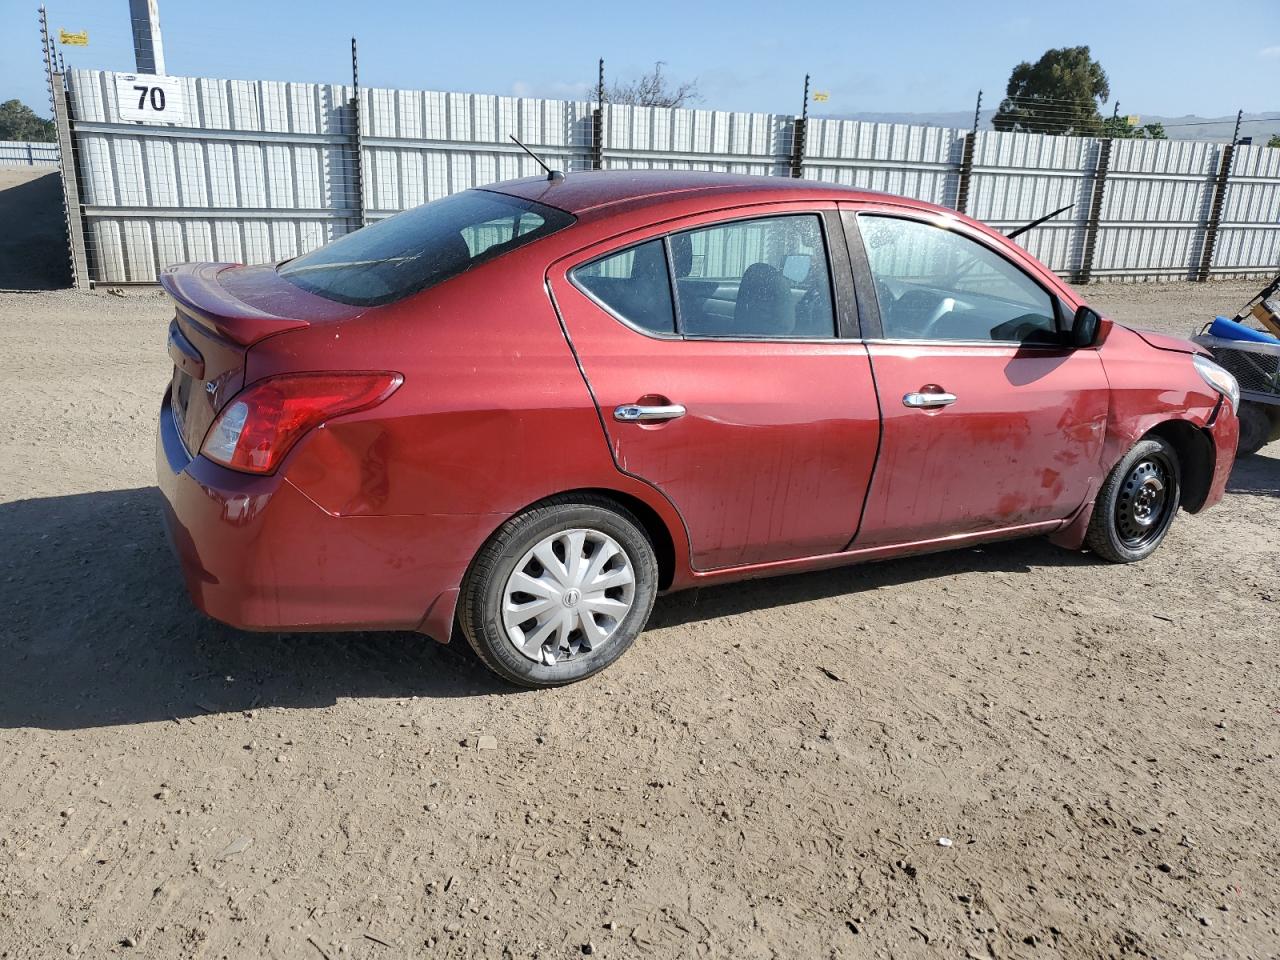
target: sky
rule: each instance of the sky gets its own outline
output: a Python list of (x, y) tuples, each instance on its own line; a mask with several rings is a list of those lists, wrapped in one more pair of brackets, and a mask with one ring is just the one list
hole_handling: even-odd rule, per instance
[[(830, 94), (814, 113), (971, 111), (978, 89), (984, 90), (986, 107), (998, 102), (1012, 67), (1053, 47), (1087, 44), (1106, 71), (1124, 114), (1222, 116), (1239, 110), (1280, 113), (1280, 0), (1161, 0), (1074, 0), (1064, 2), (808, 0), (797, 4), (751, 0), (658, 0), (555, 3), (498, 1), (434, 3), (421, 0), (307, 0), (159, 0), (167, 72), (176, 75), (328, 82), (350, 80), (350, 36), (358, 37), (362, 85), (578, 98), (595, 83), (597, 57), (604, 57), (610, 77), (633, 77), (661, 59), (674, 80), (696, 79), (706, 108), (788, 113), (800, 110), (804, 74), (813, 74), (813, 89)], [(128, 0), (47, 0), (50, 27), (89, 32), (89, 47), (61, 47), (69, 66), (133, 71)], [(38, 39), (37, 3), (0, 0), (0, 101), (16, 97), (46, 116), (49, 112)]]

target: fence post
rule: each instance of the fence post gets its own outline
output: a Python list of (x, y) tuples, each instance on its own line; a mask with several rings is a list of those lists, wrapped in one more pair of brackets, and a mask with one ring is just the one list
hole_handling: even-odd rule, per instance
[(353, 198), (358, 222), (361, 228), (367, 224), (364, 190), (364, 155), (361, 113), (361, 101), (358, 74), (357, 41), (352, 36), (351, 47), (353, 94), (349, 105), (353, 125), (352, 136), (354, 151), (353, 182)]
[(793, 133), (791, 154), (789, 160), (790, 176), (797, 179), (802, 177), (809, 98), (810, 80), (810, 75), (806, 74), (804, 84), (802, 113), (800, 117), (793, 120)]
[(1098, 153), (1093, 180), (1092, 193), (1082, 249), (1080, 265), (1073, 282), (1081, 284), (1090, 282), (1101, 212), (1106, 186), (1110, 157), (1113, 141), (1108, 138), (1099, 141)]
[(604, 134), (604, 111), (605, 89), (604, 60), (600, 57), (598, 66), (597, 103), (592, 116), (592, 138), (590, 164), (592, 170), (603, 170)]
[(1235, 145), (1229, 144), (1222, 147), (1218, 172), (1214, 182), (1213, 194), (1208, 218), (1203, 228), (1204, 235), (1199, 266), (1196, 272), (1195, 281), (1205, 282), (1210, 275), (1214, 252)]
[(793, 120), (793, 140), (791, 157), (789, 159), (791, 178), (801, 178), (803, 174), (803, 164), (807, 122), (807, 118), (802, 117)]
[(956, 210), (962, 214), (967, 213), (968, 199), (972, 174), (973, 157), (976, 146), (976, 138), (979, 127), (983, 92), (979, 89), (976, 100), (974, 118), (971, 132), (965, 136), (962, 151), (957, 188)]
[(975, 146), (976, 132), (970, 132), (964, 136), (957, 189), (956, 210), (963, 214), (967, 212)]
[(62, 74), (54, 72), (51, 76), (51, 93), (53, 102), (55, 125), (59, 154), (59, 167), (64, 203), (64, 210), (67, 232), (72, 284), (76, 289), (89, 290), (91, 286), (88, 270), (85, 235), (68, 100)]
[(603, 106), (597, 106), (593, 112), (592, 127), (591, 170), (603, 170), (603, 147), (604, 129)]

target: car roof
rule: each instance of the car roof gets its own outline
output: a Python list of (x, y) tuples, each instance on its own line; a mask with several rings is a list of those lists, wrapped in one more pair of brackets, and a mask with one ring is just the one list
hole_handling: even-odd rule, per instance
[(932, 204), (840, 184), (775, 176), (731, 174), (700, 171), (642, 169), (576, 172), (554, 181), (544, 177), (532, 177), (488, 185), (483, 189), (520, 197), (560, 209), (577, 216), (604, 211), (611, 212), (712, 196), (719, 202), (741, 200), (752, 203), (776, 202), (790, 200), (886, 200), (926, 210), (942, 210)]

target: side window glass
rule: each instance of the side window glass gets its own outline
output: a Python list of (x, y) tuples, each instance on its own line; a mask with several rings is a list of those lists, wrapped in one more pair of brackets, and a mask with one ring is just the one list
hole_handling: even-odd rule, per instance
[(731, 222), (672, 235), (671, 244), (681, 323), (681, 333), (690, 336), (759, 337), (834, 337), (835, 325), (829, 270), (819, 216), (807, 214)]
[(676, 331), (669, 273), (663, 241), (658, 238), (577, 267), (572, 274), (577, 284), (613, 313), (636, 327), (656, 333), (672, 334)]
[(1051, 296), (1019, 268), (982, 245), (957, 233), (919, 221), (861, 214), (858, 219), (879, 304), (884, 336), (890, 339), (1006, 341), (1029, 343), (1060, 343)]

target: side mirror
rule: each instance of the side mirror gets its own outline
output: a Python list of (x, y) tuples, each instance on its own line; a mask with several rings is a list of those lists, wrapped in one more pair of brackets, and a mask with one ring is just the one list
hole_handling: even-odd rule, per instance
[(1086, 305), (1081, 305), (1074, 315), (1069, 336), (1070, 345), (1077, 348), (1084, 348), (1093, 346), (1097, 341), (1102, 324), (1102, 320), (1097, 311)]

